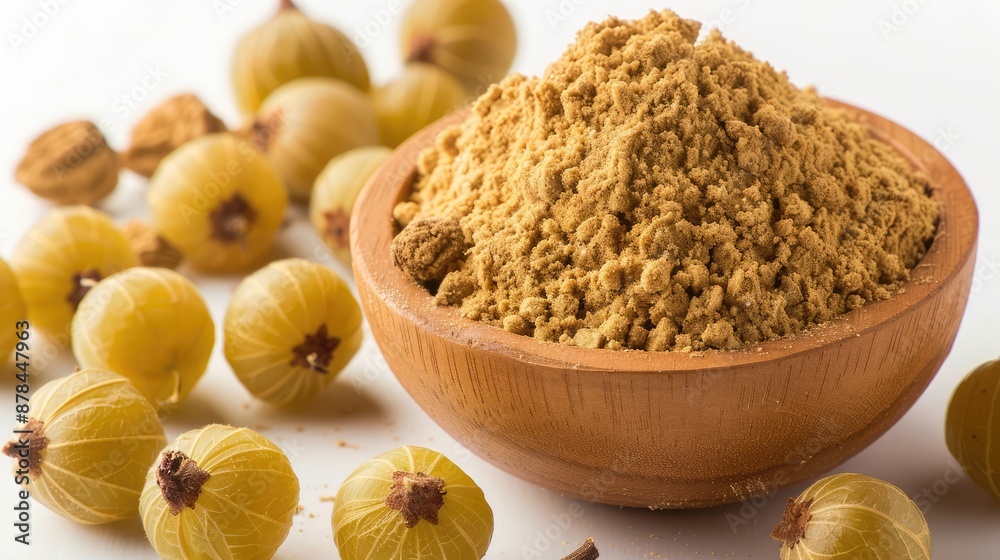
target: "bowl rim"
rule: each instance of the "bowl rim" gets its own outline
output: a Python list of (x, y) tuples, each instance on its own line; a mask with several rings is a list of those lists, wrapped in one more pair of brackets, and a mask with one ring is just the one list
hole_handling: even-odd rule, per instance
[(863, 336), (934, 296), (952, 282), (976, 252), (979, 226), (978, 210), (968, 185), (943, 153), (911, 131), (892, 121), (848, 103), (826, 98), (828, 105), (850, 111), (858, 121), (868, 126), (873, 137), (893, 147), (930, 179), (932, 197), (941, 204), (937, 230), (925, 257), (915, 266), (901, 291), (889, 299), (874, 302), (789, 337), (763, 342), (744, 349), (696, 352), (593, 349), (543, 341), (506, 331), (498, 327), (463, 317), (454, 307), (437, 305), (433, 297), (392, 263), (389, 248), (397, 228), (391, 212), (409, 189), (416, 174), (417, 157), (421, 151), (432, 144), (440, 131), (467, 118), (471, 107), (465, 107), (432, 124), (402, 144), (368, 182), (356, 202), (351, 227), (351, 250), (355, 277), (368, 279), (371, 294), (414, 325), (454, 344), (477, 347), (480, 351), (503, 355), (526, 364), (600, 373), (658, 374), (663, 373), (694, 373), (779, 362), (787, 358), (833, 345), (846, 338)]

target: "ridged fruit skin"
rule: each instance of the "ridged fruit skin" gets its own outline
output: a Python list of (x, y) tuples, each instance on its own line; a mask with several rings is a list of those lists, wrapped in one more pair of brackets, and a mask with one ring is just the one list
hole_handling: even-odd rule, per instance
[(511, 15), (500, 0), (416, 0), (406, 14), (402, 29), (402, 46), (404, 60), (411, 62), (424, 62), (436, 65), (449, 72), (462, 82), (469, 93), (478, 94), (507, 75), (517, 51), (517, 34)]
[(32, 327), (44, 332), (61, 344), (69, 341), (71, 321), (77, 306), (68, 298), (78, 288), (73, 276), (86, 271), (95, 271), (103, 278), (138, 264), (128, 239), (107, 214), (86, 206), (73, 206), (54, 209), (28, 230), (17, 245), (10, 263), (21, 289)]
[(355, 149), (336, 157), (326, 166), (317, 179), (313, 191), (309, 209), (311, 222), (330, 250), (336, 258), (349, 267), (351, 263), (349, 243), (349, 233), (350, 219), (356, 201), (362, 189), (374, 173), (388, 159), (392, 152), (389, 148), (378, 146)]
[(965, 378), (956, 389), (949, 404), (946, 423), (946, 437), (949, 450), (972, 480), (979, 486), (996, 497), (1000, 499), (1000, 361), (991, 361), (978, 367)]
[(367, 92), (370, 84), (368, 71), (362, 55), (348, 37), (332, 26), (313, 20), (286, 2), (272, 18), (243, 37), (237, 45), (233, 61), (233, 74), (234, 90), (238, 106), (244, 114), (254, 114), (268, 95), (283, 84), (305, 77), (326, 77), (341, 80)]
[[(364, 463), (347, 478), (336, 495), (332, 522), (335, 542), (342, 560), (380, 559), (386, 560), (479, 560), (485, 556), (491, 542), (494, 526), (493, 513), (482, 491), (471, 478), (454, 463), (442, 454), (422, 447), (404, 446), (378, 456)], [(444, 504), (437, 512), (437, 525), (422, 519), (412, 527), (408, 527), (399, 512), (388, 507), (385, 502), (393, 486), (393, 475), (396, 471), (424, 474), (444, 481)]]
[(48, 440), (40, 462), (41, 475), (22, 487), (31, 492), (31, 498), (67, 519), (86, 525), (101, 524), (135, 518), (138, 514), (138, 502), (147, 471), (167, 442), (159, 418), (150, 403), (122, 376), (104, 370), (86, 369), (41, 385), (32, 395), (31, 418), (41, 421), (43, 434)]
[[(165, 158), (155, 172), (149, 184), (147, 194), (154, 228), (172, 245), (181, 251), (187, 261), (202, 271), (217, 273), (240, 272), (259, 265), (270, 253), (274, 240), (283, 220), (287, 203), (287, 194), (279, 178), (265, 156), (248, 141), (228, 132), (207, 135), (189, 142)], [(253, 210), (254, 218), (250, 221), (243, 239), (220, 239), (213, 231), (213, 217), (238, 195)]]
[[(295, 258), (275, 262), (247, 277), (238, 287), (232, 298), (224, 323), (224, 349), (226, 357), (237, 376), (247, 389), (258, 398), (279, 406), (300, 405), (312, 400), (331, 383), (357, 352), (362, 340), (362, 312), (348, 285), (331, 270), (317, 263)], [(323, 327), (324, 336), (331, 341), (332, 352), (320, 370), (308, 367), (296, 358), (295, 349), (306, 343), (306, 337), (316, 336)]]
[[(0, 367), (4, 366), (10, 358), (14, 358), (15, 346), (19, 339), (17, 335), (19, 329), (15, 326), (18, 322), (27, 320), (27, 308), (16, 278), (11, 268), (4, 260), (0, 259), (0, 306), (0, 325), (6, 325), (0, 332)], [(19, 330), (30, 330), (30, 323), (28, 329)]]
[(468, 96), (461, 82), (445, 71), (436, 66), (420, 63), (412, 63), (405, 66), (402, 74), (395, 80), (372, 91), (372, 98), (380, 129), (383, 144), (392, 148), (397, 147), (414, 134), (429, 125), (464, 105)]
[(331, 159), (354, 148), (381, 144), (377, 118), (369, 97), (357, 89), (340, 81), (327, 78), (303, 78), (281, 86), (266, 99), (258, 114), (258, 123), (277, 123), (263, 137), (262, 146), (270, 162), (294, 200), (307, 201), (317, 177)]
[(190, 392), (206, 370), (215, 340), (215, 329), (209, 310), (194, 284), (185, 277), (169, 269), (159, 268), (135, 267), (101, 281), (84, 298), (73, 321), (73, 354), (82, 367), (99, 368), (117, 372), (129, 379), (142, 394), (161, 412), (169, 412)]
[(780, 557), (784, 560), (931, 560), (932, 544), (928, 526), (920, 509), (902, 490), (886, 482), (860, 474), (839, 474), (822, 479), (811, 486), (796, 499), (799, 504), (813, 499), (808, 509), (811, 513), (803, 538), (792, 547), (785, 543), (781, 546)]
[(252, 430), (221, 425), (209, 426), (183, 434), (163, 451), (181, 451), (211, 475), (202, 487), (194, 508), (185, 508), (176, 515), (171, 514), (156, 481), (156, 464), (148, 472), (139, 507), (148, 540), (163, 560), (215, 559), (238, 560), (271, 559), (289, 533), (299, 500), (300, 484), (287, 456), (275, 444)]

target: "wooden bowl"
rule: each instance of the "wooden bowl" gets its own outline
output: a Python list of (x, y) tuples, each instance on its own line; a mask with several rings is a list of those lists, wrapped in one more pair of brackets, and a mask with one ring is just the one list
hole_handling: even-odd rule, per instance
[(489, 462), (526, 480), (568, 496), (607, 504), (655, 508), (691, 508), (734, 502), (824, 473), (864, 449), (905, 414), (929, 383), (951, 349), (969, 294), (977, 241), (978, 217), (974, 199), (960, 175), (934, 147), (895, 123), (862, 110), (831, 102), (854, 111), (877, 138), (892, 145), (932, 179), (933, 195), (942, 205), (937, 237), (902, 293), (890, 300), (875, 302), (798, 336), (738, 352), (709, 352), (702, 358), (684, 354), (585, 349), (538, 341), (461, 317), (454, 308), (436, 306), (432, 297), (391, 263), (390, 244), (396, 232), (391, 212), (411, 189), (417, 156), (445, 126), (464, 119), (466, 111), (450, 116), (420, 133), (400, 148), (369, 183), (355, 206), (351, 237), (355, 275), (364, 311), (387, 363), (418, 404), (452, 436)]

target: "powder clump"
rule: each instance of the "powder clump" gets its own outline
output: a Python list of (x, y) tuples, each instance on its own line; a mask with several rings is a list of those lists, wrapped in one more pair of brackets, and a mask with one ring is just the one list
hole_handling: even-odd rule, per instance
[[(397, 213), (416, 224), (428, 218), (458, 224), (467, 243), (458, 260), (415, 279), (442, 280), (435, 296), (440, 304), (458, 306), (464, 316), (542, 340), (593, 348), (694, 351), (736, 348), (797, 333), (872, 301), (891, 298), (923, 256), (934, 233), (938, 211), (927, 182), (898, 152), (876, 140), (847, 112), (829, 107), (812, 89), (797, 89), (786, 77), (713, 31), (699, 43), (700, 25), (663, 10), (636, 21), (613, 19), (587, 26), (566, 53), (539, 78), (511, 76), (479, 98), (466, 121), (446, 129), (420, 157), (414, 191)], [(411, 238), (409, 250), (420, 254), (419, 242)], [(428, 252), (441, 251), (437, 237)]]
[(402, 269), (416, 281), (422, 283), (441, 282), (461, 259), (465, 249), (465, 238), (458, 221), (450, 218), (430, 218), (417, 220), (408, 224), (394, 239), (391, 248), (394, 264)]

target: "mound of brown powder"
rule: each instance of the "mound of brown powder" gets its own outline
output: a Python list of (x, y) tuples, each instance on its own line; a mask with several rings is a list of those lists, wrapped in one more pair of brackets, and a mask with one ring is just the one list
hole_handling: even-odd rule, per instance
[[(935, 229), (937, 206), (928, 196), (928, 183), (892, 148), (875, 140), (848, 113), (827, 107), (815, 91), (796, 89), (784, 75), (714, 32), (697, 44), (700, 25), (664, 10), (634, 22), (615, 19), (585, 27), (569, 50), (539, 78), (510, 77), (478, 99), (468, 120), (441, 133), (434, 147), (420, 155), (419, 179), (411, 198), (396, 211), (397, 218), (458, 220), (468, 249), (453, 263), (434, 262), (435, 270), (449, 271), (436, 291), (438, 303), (459, 307), (465, 316), (542, 340), (596, 348), (662, 350), (729, 349), (793, 334), (872, 301), (891, 297), (924, 254)], [(403, 237), (407, 243), (443, 243), (418, 223)]]

